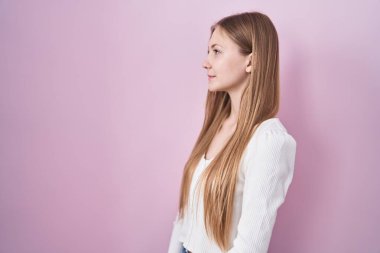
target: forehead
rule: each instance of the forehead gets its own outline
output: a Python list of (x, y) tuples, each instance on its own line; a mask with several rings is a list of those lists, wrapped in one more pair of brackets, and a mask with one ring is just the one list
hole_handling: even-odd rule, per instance
[(213, 44), (217, 44), (223, 47), (228, 47), (232, 45), (233, 43), (233, 42), (227, 35), (223, 30), (218, 27), (216, 27), (216, 28), (212, 34), (210, 39), (209, 42), (209, 46), (210, 48)]

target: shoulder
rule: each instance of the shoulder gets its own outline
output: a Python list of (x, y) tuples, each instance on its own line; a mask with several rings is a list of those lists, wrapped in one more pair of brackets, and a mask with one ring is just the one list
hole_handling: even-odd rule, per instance
[(274, 159), (280, 156), (284, 157), (290, 160), (294, 159), (297, 144), (295, 138), (288, 132), (286, 128), (282, 123), (279, 118), (272, 118), (262, 122), (258, 127), (248, 143), (245, 151), (243, 157), (243, 162), (247, 163), (253, 160)]
[[(294, 138), (288, 131), (279, 118), (271, 118), (264, 121), (259, 125), (248, 144), (248, 148), (252, 148), (252, 146), (259, 144), (270, 142), (281, 142), (277, 144), (280, 144), (284, 142), (288, 142), (292, 143), (296, 146), (296, 141)], [(271, 143), (274, 144), (276, 143)]]

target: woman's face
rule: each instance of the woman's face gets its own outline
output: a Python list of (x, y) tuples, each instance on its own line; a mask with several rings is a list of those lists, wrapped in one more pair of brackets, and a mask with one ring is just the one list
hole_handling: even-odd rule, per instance
[(230, 91), (235, 89), (239, 89), (245, 84), (249, 77), (249, 72), (251, 71), (250, 62), (250, 56), (244, 56), (240, 54), (238, 47), (218, 26), (214, 31), (209, 41), (207, 57), (202, 66), (207, 70), (209, 87), (209, 91)]

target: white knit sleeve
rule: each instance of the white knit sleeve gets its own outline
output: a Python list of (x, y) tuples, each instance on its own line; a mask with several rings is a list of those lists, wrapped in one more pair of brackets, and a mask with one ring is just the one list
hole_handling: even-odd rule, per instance
[(244, 167), (245, 179), (242, 203), (242, 210), (237, 229), (237, 234), (233, 241), (233, 246), (227, 253), (267, 253), (278, 209), (284, 201), (289, 186), (293, 177), (296, 149), (296, 142), (294, 138), (284, 130), (278, 129), (267, 129), (258, 133), (256, 145), (248, 146), (246, 157), (246, 163)]
[(168, 253), (179, 253), (182, 247), (182, 243), (179, 240), (180, 231), (182, 223), (182, 220), (179, 220), (179, 212), (177, 211), (176, 217), (173, 223), (172, 231), (169, 246)]

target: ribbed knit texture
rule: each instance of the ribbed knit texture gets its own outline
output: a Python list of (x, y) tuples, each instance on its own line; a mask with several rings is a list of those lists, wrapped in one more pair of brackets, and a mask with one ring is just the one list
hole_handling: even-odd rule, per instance
[[(243, 154), (241, 166), (239, 171), (234, 200), (233, 227), (231, 241), (232, 247), (226, 252), (231, 253), (267, 253), (278, 210), (284, 201), (293, 177), (296, 151), (296, 141), (287, 131), (278, 118), (270, 118), (261, 123), (249, 142)], [(203, 171), (212, 160), (205, 160), (203, 156), (199, 162), (193, 176), (190, 188), (188, 212), (184, 219), (178, 220), (178, 211), (173, 223), (173, 228), (170, 240), (168, 253), (180, 253), (182, 244), (193, 253), (222, 253), (221, 249), (206, 235), (203, 212), (203, 192), (201, 192), (199, 201), (197, 204), (194, 190), (195, 185)]]

